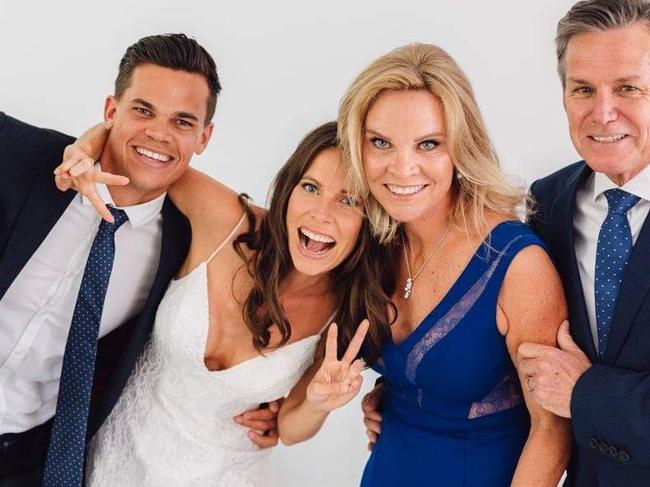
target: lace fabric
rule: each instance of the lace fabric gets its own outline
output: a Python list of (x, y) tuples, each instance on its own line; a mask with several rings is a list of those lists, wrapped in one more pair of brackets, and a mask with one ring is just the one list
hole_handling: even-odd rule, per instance
[(92, 487), (115, 486), (125, 487), (172, 486), (194, 486), (245, 487), (274, 485), (268, 450), (261, 450), (247, 438), (247, 430), (233, 421), (235, 415), (286, 395), (313, 361), (314, 354), (320, 335), (314, 335), (220, 371), (209, 371), (204, 365), (204, 353), (208, 330), (207, 263), (202, 263), (188, 275), (171, 283), (158, 309), (154, 331), (118, 403), (105, 423), (89, 445), (87, 484)]

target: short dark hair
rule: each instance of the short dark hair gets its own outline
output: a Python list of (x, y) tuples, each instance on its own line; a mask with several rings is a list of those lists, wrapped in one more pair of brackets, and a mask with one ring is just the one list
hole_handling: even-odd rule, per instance
[(205, 78), (209, 88), (209, 95), (207, 103), (206, 125), (211, 121), (215, 112), (217, 97), (221, 90), (221, 86), (214, 60), (208, 52), (196, 40), (181, 33), (170, 33), (144, 37), (128, 47), (120, 62), (118, 74), (115, 83), (115, 95), (118, 100), (130, 85), (134, 69), (140, 65), (151, 64), (167, 68), (199, 74)]

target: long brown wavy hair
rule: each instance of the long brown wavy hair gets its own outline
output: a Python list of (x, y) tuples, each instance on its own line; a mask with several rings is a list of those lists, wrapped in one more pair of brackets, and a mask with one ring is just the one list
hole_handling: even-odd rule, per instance
[[(245, 197), (241, 198), (247, 212), (250, 231), (239, 236), (233, 243), (235, 250), (246, 263), (254, 284), (243, 305), (244, 319), (253, 336), (253, 345), (259, 350), (268, 347), (270, 336), (269, 328), (275, 323), (283, 337), (279, 346), (286, 344), (291, 336), (291, 326), (284, 312), (279, 294), (280, 285), (294, 268), (289, 251), (286, 223), (287, 206), (292, 192), (319, 153), (325, 149), (337, 146), (337, 122), (329, 122), (315, 129), (304, 137), (294, 152), (277, 174), (272, 184), (269, 211), (262, 218), (257, 229), (255, 215), (245, 202)], [(339, 292), (334, 320), (339, 326), (338, 351), (345, 351), (360, 322), (367, 317), (371, 325), (360, 354), (368, 364), (373, 363), (379, 357), (382, 344), (391, 337), (390, 327), (397, 317), (397, 309), (390, 299), (396, 278), (396, 274), (390, 247), (381, 247), (372, 236), (368, 221), (365, 217), (358, 240), (350, 255), (331, 272), (335, 289)], [(252, 251), (247, 257), (243, 246)]]

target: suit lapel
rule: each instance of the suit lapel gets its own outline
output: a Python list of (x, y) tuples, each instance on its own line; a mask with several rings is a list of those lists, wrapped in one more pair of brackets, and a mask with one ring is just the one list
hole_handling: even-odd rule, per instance
[(607, 349), (603, 358), (606, 364), (612, 364), (616, 359), (634, 322), (636, 316), (644, 302), (650, 290), (650, 218), (646, 218), (633, 249), (628, 263), (625, 269), (613, 318)]
[(63, 192), (57, 191), (52, 173), (46, 173), (38, 176), (27, 196), (0, 260), (0, 299), (2, 298), (11, 284), (54, 226), (74, 197), (76, 193), (72, 191)]
[(556, 224), (555, 231), (559, 237), (559, 246), (568, 250), (563, 254), (562, 261), (558, 263), (564, 282), (567, 301), (569, 309), (571, 333), (575, 341), (591, 360), (595, 361), (597, 356), (585, 303), (584, 292), (581, 280), (575, 251), (574, 220), (577, 192), (584, 184), (593, 171), (584, 163), (569, 180), (565, 189), (557, 199), (555, 208), (556, 214), (550, 220)]

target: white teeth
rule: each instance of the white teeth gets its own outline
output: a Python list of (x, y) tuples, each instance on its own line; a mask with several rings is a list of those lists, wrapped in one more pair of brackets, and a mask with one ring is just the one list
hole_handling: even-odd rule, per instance
[(152, 159), (158, 160), (162, 162), (167, 162), (171, 159), (169, 156), (154, 152), (148, 150), (140, 147), (136, 147), (135, 149), (138, 154), (143, 155)]
[(307, 230), (303, 228), (300, 228), (300, 232), (312, 240), (324, 243), (335, 243), (336, 241), (330, 237), (326, 235), (314, 233), (314, 232)]
[(425, 187), (423, 185), (411, 186), (400, 186), (388, 184), (387, 186), (389, 190), (393, 193), (397, 194), (406, 195), (413, 194), (418, 192)]
[(617, 134), (619, 135), (601, 136), (592, 136), (593, 140), (597, 142), (604, 143), (610, 143), (618, 141), (622, 139), (627, 135), (623, 134)]

